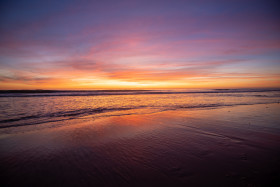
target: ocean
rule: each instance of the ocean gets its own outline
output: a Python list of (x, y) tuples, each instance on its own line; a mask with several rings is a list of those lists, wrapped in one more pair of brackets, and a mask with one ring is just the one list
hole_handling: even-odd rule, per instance
[(92, 118), (119, 115), (126, 115), (144, 113), (150, 113), (171, 110), (194, 109), (202, 109), (242, 105), (269, 104), (280, 102), (280, 89), (216, 89), (212, 90), (208, 89), (206, 90), (117, 90), (76, 91), (53, 91), (49, 90), (17, 91), (4, 91), (0, 92), (0, 128), (5, 128), (45, 123), (49, 122), (60, 121), (78, 118)]
[(16, 91), (0, 91), (0, 148), (1, 186), (171, 186), (279, 186), (280, 170), (280, 89), (201, 89), (199, 90), (105, 90), (83, 91), (24, 90)]

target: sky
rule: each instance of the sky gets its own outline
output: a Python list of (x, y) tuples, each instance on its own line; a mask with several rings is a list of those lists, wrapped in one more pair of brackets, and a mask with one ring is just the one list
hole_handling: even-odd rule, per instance
[(0, 10), (0, 89), (142, 89), (203, 88), (245, 88), (280, 87), (280, 16), (276, 1), (262, 0), (129, 0), (94, 0), (90, 1), (80, 0), (41, 1), (36, 0), (1, 1)]

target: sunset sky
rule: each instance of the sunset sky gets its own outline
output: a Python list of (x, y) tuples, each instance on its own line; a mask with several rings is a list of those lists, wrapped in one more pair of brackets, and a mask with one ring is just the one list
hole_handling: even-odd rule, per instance
[(122, 1), (114, 0), (78, 1), (64, 0), (56, 1), (22, 0), (16, 1), (10, 0), (5, 2), (1, 1), (0, 20), (0, 89), (148, 89), (193, 88), (229, 88), (260, 87), (280, 87), (280, 23), (279, 6), (272, 1), (266, 0), (216, 0), (212, 1), (194, 0), (141, 0), (137, 1), (131, 0)]

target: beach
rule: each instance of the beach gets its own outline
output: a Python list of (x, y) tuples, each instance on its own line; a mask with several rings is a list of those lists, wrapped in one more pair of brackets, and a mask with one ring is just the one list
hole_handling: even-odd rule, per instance
[(279, 118), (280, 104), (276, 103), (198, 108), (183, 108), (175, 110), (157, 111), (147, 109), (136, 112), (129, 112), (92, 118), (85, 117), (6, 128), (1, 128), (0, 144), (1, 150), (0, 158), (2, 174), (2, 186), (275, 186), (279, 185), (280, 169), (280, 127)]
[(250, 1), (246, 0), (207, 1), (193, 0), (120, 0), (64, 1), (13, 0), (1, 1), (0, 52), (0, 187), (241, 187), (280, 187), (280, 13), (277, 1), (263, 0)]

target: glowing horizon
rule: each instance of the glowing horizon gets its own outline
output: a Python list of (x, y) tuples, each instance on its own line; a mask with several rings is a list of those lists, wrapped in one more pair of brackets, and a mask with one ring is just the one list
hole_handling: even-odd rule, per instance
[(129, 1), (109, 1), (96, 2), (74, 1), (45, 2), (31, 1), (1, 2), (1, 6), (0, 47), (0, 89), (147, 89), (200, 88), (239, 88), (280, 87), (280, 21), (277, 6), (271, 1), (176, 1)]

